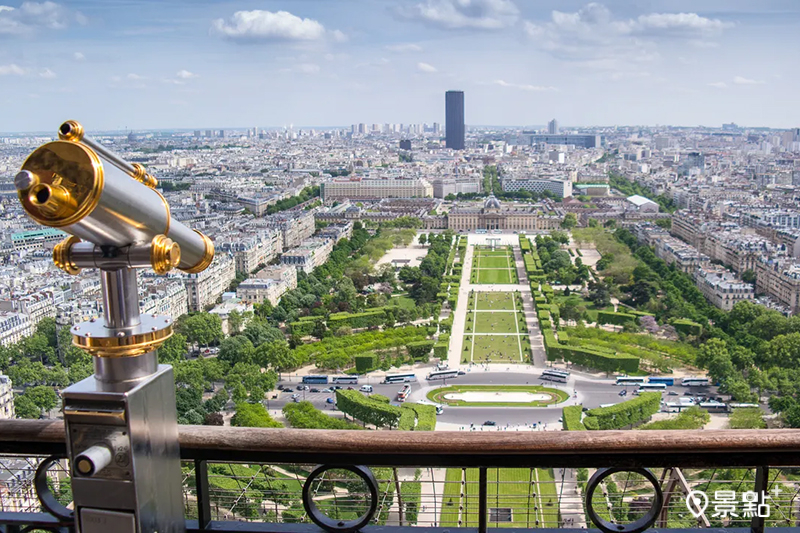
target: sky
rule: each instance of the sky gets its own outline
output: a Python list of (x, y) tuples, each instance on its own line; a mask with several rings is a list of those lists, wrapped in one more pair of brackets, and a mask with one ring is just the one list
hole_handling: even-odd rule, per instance
[(355, 123), (444, 123), (444, 91), (454, 89), (465, 91), (467, 125), (540, 126), (555, 117), (563, 127), (634, 125), (720, 126), (724, 122), (781, 128), (800, 127), (800, 71), (796, 52), (800, 47), (800, 0), (607, 0), (600, 2), (568, 0), (116, 0), (36, 1), (0, 0), (0, 132), (54, 131), (64, 119), (77, 119), (90, 131), (132, 129), (345, 126)]

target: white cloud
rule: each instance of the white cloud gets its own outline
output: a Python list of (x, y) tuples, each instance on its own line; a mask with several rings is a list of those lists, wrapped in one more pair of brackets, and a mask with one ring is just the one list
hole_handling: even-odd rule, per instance
[(465, 29), (498, 30), (512, 26), (518, 20), (519, 10), (511, 0), (428, 0), (425, 2), (398, 9), (399, 14), (403, 17), (424, 22), (431, 25), (447, 29)]
[(0, 6), (0, 35), (23, 35), (32, 33), (38, 29), (59, 30), (69, 27), (72, 23), (86, 24), (86, 17), (80, 13), (70, 10), (62, 5), (48, 0), (43, 2), (24, 1), (18, 9), (4, 5)]
[(292, 67), (281, 69), (281, 72), (293, 72), (297, 73), (310, 75), (318, 73), (321, 70), (319, 65), (311, 63), (300, 63)]
[(73, 55), (73, 59), (76, 61), (83, 61), (85, 60), (85, 56), (83, 53), (79, 52), (75, 52)]
[(177, 71), (176, 76), (181, 79), (190, 79), (198, 77), (198, 75), (184, 69), (184, 70)]
[(16, 75), (20, 76), (25, 74), (25, 70), (15, 64), (11, 64), (7, 65), (0, 65), (0, 75)]
[(513, 88), (525, 91), (535, 92), (554, 91), (558, 90), (554, 87), (550, 86), (539, 86), (527, 84), (518, 84), (506, 82), (505, 80), (499, 79), (491, 83), (503, 87)]
[(40, 77), (46, 79), (53, 79), (57, 77), (56, 73), (49, 69), (50, 68), (46, 68), (38, 74)]
[(427, 63), (422, 62), (418, 62), (417, 64), (417, 68), (420, 72), (427, 73), (436, 73), (437, 69), (433, 66)]
[(660, 39), (683, 39), (695, 43), (706, 43), (701, 38), (720, 33), (733, 25), (717, 19), (711, 19), (692, 13), (656, 13), (644, 14), (634, 19), (617, 19), (605, 5), (598, 3), (590, 3), (573, 13), (553, 11), (550, 20), (544, 23), (524, 22), (523, 27), (524, 32), (545, 51), (560, 59), (583, 61), (588, 60), (601, 60), (618, 64), (651, 61), (657, 57), (656, 44)]
[(125, 77), (129, 80), (136, 81), (145, 80), (146, 78), (137, 74), (133, 73), (130, 73)]
[(406, 43), (402, 44), (389, 45), (385, 48), (390, 51), (399, 53), (412, 52), (422, 52), (423, 48), (419, 45), (411, 43)]
[(323, 25), (314, 19), (302, 18), (285, 11), (274, 12), (259, 10), (235, 12), (228, 20), (218, 19), (212, 21), (211, 32), (230, 40), (247, 42), (270, 41), (316, 41), (329, 37), (332, 41), (340, 42), (347, 39), (346, 35), (339, 30), (327, 31)]
[(727, 83), (726, 83), (722, 81), (718, 81), (720, 82), (716, 82), (708, 83), (708, 86), (720, 89), (725, 89), (728, 87)]
[(763, 81), (751, 79), (739, 76), (735, 76), (732, 82), (738, 85), (759, 85), (766, 83)]

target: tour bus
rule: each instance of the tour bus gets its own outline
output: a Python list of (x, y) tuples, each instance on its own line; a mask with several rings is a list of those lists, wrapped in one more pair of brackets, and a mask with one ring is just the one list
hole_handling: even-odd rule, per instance
[(624, 376), (622, 377), (617, 377), (616, 381), (616, 385), (621, 385), (625, 386), (630, 385), (642, 385), (646, 383), (646, 377), (632, 377)]
[(444, 370), (442, 371), (435, 371), (430, 373), (426, 378), (428, 380), (433, 380), (454, 378), (458, 376), (458, 370)]
[(727, 406), (725, 403), (716, 401), (707, 401), (705, 402), (701, 402), (697, 405), (702, 408), (709, 411), (714, 412), (723, 412), (727, 410)]
[(759, 405), (754, 403), (730, 403), (727, 405), (727, 409), (730, 413), (731, 412), (735, 409), (740, 408), (759, 408)]
[(668, 386), (673, 386), (674, 384), (674, 378), (666, 377), (651, 377), (647, 379), (649, 384), (654, 384), (662, 383)]
[(539, 379), (550, 381), (562, 383), (566, 383), (569, 376), (569, 372), (558, 370), (553, 370), (549, 369), (543, 371)]
[(398, 401), (403, 402), (407, 399), (408, 394), (411, 390), (405, 388), (403, 389), (397, 393), (397, 397)]
[(328, 375), (308, 375), (302, 377), (302, 382), (306, 384), (328, 384)]
[(662, 391), (666, 389), (667, 385), (663, 383), (647, 383), (639, 385), (639, 392), (648, 391)]
[(681, 386), (688, 387), (705, 386), (709, 386), (709, 378), (687, 377), (688, 378), (683, 378), (681, 382)]
[(358, 378), (357, 374), (352, 376), (336, 376), (332, 378), (332, 383), (337, 384), (358, 384)]
[(416, 375), (412, 373), (407, 373), (405, 374), (388, 374), (386, 375), (383, 383), (392, 383), (415, 382), (416, 380)]

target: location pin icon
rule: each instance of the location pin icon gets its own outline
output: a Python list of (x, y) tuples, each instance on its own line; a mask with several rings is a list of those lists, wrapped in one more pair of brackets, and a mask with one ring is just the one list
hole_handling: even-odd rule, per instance
[(694, 490), (689, 493), (686, 497), (686, 505), (688, 510), (695, 518), (699, 518), (704, 512), (708, 506), (709, 502), (708, 497), (704, 491)]

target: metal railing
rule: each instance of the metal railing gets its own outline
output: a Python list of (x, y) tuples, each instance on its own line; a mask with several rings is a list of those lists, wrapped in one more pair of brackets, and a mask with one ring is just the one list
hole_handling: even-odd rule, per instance
[[(180, 433), (184, 502), (188, 531), (282, 531), (300, 533), (326, 530), (434, 528), (440, 531), (455, 529), (484, 531), (497, 528), (534, 529), (577, 529), (598, 527), (604, 531), (631, 532), (651, 528), (685, 530), (700, 528), (748, 529), (755, 533), (786, 527), (800, 533), (800, 430), (720, 431), (632, 431), (493, 433), (374, 431), (370, 432), (182, 426)], [(0, 531), (71, 531), (69, 473), (65, 460), (51, 460), (35, 471), (45, 458), (65, 456), (64, 431), (61, 421), (0, 421)]]

